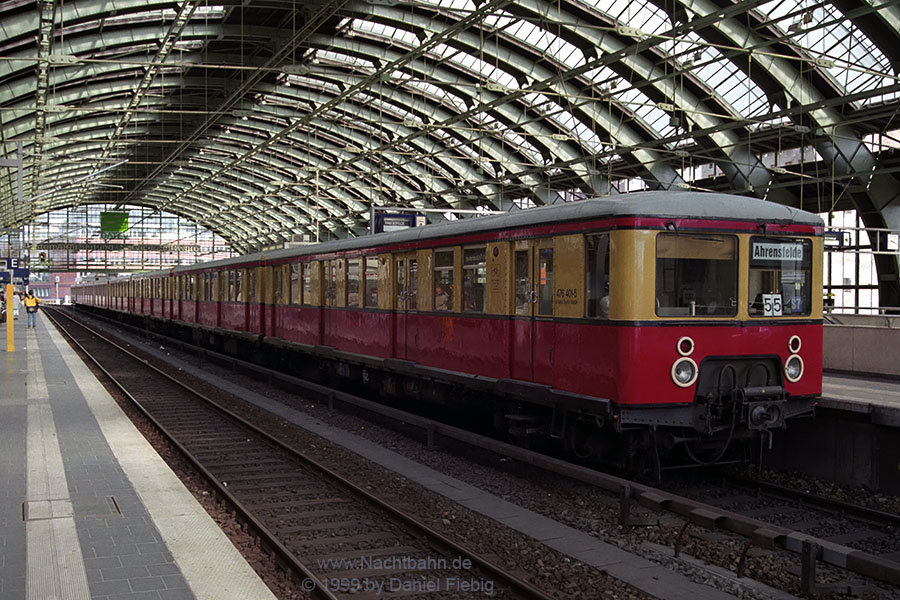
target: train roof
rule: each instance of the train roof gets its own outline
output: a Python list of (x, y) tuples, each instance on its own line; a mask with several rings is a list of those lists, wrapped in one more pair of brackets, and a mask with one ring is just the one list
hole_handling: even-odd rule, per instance
[[(822, 227), (823, 220), (813, 213), (763, 200), (726, 194), (688, 191), (655, 191), (631, 193), (609, 198), (591, 199), (450, 222), (441, 223), (398, 231), (245, 255), (201, 264), (203, 268), (217, 268), (246, 263), (261, 259), (276, 260), (289, 257), (367, 249), (376, 246), (386, 246), (467, 234), (581, 220), (593, 220), (610, 217), (647, 217), (788, 223)], [(196, 270), (199, 264), (175, 267), (174, 272)]]

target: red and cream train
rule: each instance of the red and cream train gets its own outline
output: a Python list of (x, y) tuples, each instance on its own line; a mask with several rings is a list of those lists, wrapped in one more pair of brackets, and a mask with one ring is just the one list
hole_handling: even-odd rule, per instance
[(719, 459), (732, 441), (753, 438), (785, 426), (788, 418), (809, 414), (821, 390), (823, 222), (814, 214), (760, 200), (694, 192), (648, 192), (565, 204), (259, 254), (82, 284), (73, 291), (76, 303), (109, 310), (155, 328), (306, 376), (447, 405), (456, 410), (491, 415), (495, 426), (518, 438), (558, 438), (580, 455), (623, 456), (641, 449), (684, 450), (698, 461)]

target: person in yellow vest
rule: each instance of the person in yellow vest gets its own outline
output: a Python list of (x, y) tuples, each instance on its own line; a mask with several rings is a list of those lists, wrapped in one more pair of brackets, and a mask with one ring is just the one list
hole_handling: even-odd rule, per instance
[(34, 296), (33, 291), (29, 290), (23, 300), (26, 309), (27, 317), (27, 327), (36, 328), (36, 316), (40, 302), (38, 298)]

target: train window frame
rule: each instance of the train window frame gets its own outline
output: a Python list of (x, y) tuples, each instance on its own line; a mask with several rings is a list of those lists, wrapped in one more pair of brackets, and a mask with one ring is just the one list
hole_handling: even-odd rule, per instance
[(257, 286), (259, 281), (258, 272), (259, 267), (251, 267), (246, 270), (246, 280), (245, 284), (246, 292), (245, 296), (248, 303), (257, 303), (258, 293)]
[(347, 307), (359, 307), (360, 303), (360, 264), (361, 262), (360, 257), (352, 257), (347, 260)]
[[(612, 283), (610, 270), (611, 250), (611, 237), (609, 231), (585, 235), (585, 270), (587, 297), (585, 308), (586, 317), (592, 319), (609, 319)], [(602, 253), (602, 259), (597, 260)]]
[(535, 254), (537, 281), (537, 297), (536, 316), (553, 316), (554, 312), (554, 294), (555, 266), (555, 249), (551, 246), (543, 247), (539, 246), (534, 249)]
[(283, 282), (285, 270), (285, 265), (276, 265), (272, 267), (272, 301), (273, 305), (283, 305)]
[(293, 305), (302, 305), (302, 271), (303, 263), (299, 262), (294, 262), (287, 265), (287, 284), (286, 282), (287, 293), (286, 304)]
[[(740, 272), (740, 247), (738, 235), (722, 233), (669, 232), (658, 232), (655, 240), (654, 263), (655, 270), (654, 279), (655, 314), (659, 317), (694, 318), (733, 318), (737, 316)], [(717, 249), (713, 243), (725, 244), (726, 241), (730, 248), (723, 245)], [(729, 290), (723, 283), (731, 284)]]
[(483, 245), (478, 246), (463, 246), (462, 251), (462, 295), (463, 299), (462, 312), (479, 313), (485, 313), (487, 278), (487, 248)]
[(323, 283), (324, 305), (331, 307), (339, 307), (344, 306), (346, 302), (342, 302), (341, 295), (341, 290), (346, 287), (341, 285), (341, 281), (344, 271), (342, 267), (342, 259), (333, 259), (323, 261)]
[(301, 263), (301, 292), (300, 303), (303, 305), (313, 305), (312, 276), (312, 266), (315, 261), (309, 261)]
[(363, 257), (364, 270), (363, 271), (364, 279), (363, 307), (378, 309), (379, 279), (378, 257), (374, 255)]
[[(752, 318), (761, 318), (784, 317), (788, 318), (807, 317), (812, 314), (813, 257), (811, 240), (805, 238), (788, 236), (750, 236), (748, 243), (748, 270), (747, 274), (748, 296), (748, 315)], [(796, 265), (791, 270), (784, 267), (789, 263)], [(787, 282), (784, 277), (785, 272), (792, 273)], [(793, 283), (793, 293), (787, 294), (791, 289), (788, 283)], [(759, 282), (754, 282), (755, 274), (759, 275)], [(802, 281), (797, 280), (797, 273), (801, 273)], [(800, 255), (800, 260), (795, 260), (798, 251)]]
[(433, 310), (440, 312), (452, 312), (455, 287), (454, 279), (455, 273), (455, 252), (453, 248), (440, 248), (433, 251), (432, 263), (433, 281), (432, 287), (433, 299)]

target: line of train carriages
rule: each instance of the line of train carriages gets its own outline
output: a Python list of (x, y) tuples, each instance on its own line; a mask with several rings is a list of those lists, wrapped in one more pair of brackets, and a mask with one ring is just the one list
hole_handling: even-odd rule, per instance
[(814, 214), (760, 200), (696, 192), (648, 192), (570, 203), (185, 266), (149, 273), (86, 282), (73, 289), (74, 302), (164, 333), (307, 378), (390, 398), (439, 406), (444, 413), (478, 419), (521, 444), (533, 440), (555, 441), (579, 457), (623, 465), (713, 463), (746, 455), (792, 418), (810, 415), (821, 391), (823, 222)]

